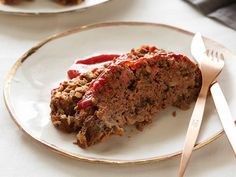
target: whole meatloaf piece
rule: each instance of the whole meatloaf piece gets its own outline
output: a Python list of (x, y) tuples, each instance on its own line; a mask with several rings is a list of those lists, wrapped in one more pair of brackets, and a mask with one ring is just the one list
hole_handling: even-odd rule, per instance
[[(176, 106), (182, 109), (187, 109), (191, 103), (197, 98), (201, 85), (201, 73), (198, 67), (185, 56), (179, 54), (169, 53), (161, 49), (154, 47), (144, 46), (136, 50), (133, 50), (129, 53), (121, 56), (113, 60), (110, 65), (100, 69), (98, 74), (85, 84), (79, 85), (74, 89), (69, 89), (74, 91), (79, 88), (86, 86), (78, 99), (72, 97), (72, 100), (68, 99), (68, 93), (64, 99), (64, 93), (69, 86), (69, 82), (79, 82), (81, 76), (65, 82), (65, 87), (61, 85), (63, 88), (59, 100), (55, 101), (55, 97), (60, 90), (57, 89), (52, 92), (52, 99), (51, 103), (52, 113), (52, 120), (57, 120), (58, 125), (53, 121), (55, 126), (60, 127), (60, 125), (69, 124), (65, 127), (71, 132), (73, 131), (77, 133), (76, 138), (77, 143), (80, 147), (85, 148), (103, 141), (113, 135), (124, 135), (124, 126), (136, 126), (137, 129), (142, 130), (144, 125), (151, 122), (154, 114), (170, 106)], [(64, 124), (60, 115), (73, 117), (69, 119), (65, 118)], [(61, 118), (53, 118), (56, 115)]]

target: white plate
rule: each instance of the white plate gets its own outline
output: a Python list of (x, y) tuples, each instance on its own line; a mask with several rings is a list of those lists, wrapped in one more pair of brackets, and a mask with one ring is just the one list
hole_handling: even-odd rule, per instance
[[(50, 110), (49, 106), (51, 89), (57, 86), (62, 81), (66, 79), (66, 71), (76, 58), (81, 58), (100, 53), (123, 53), (127, 52), (132, 48), (137, 48), (143, 44), (154, 45), (171, 51), (183, 53), (191, 58), (190, 49), (190, 45), (193, 34), (177, 28), (159, 24), (127, 22), (118, 23), (105, 23), (82, 27), (51, 37), (34, 47), (18, 60), (9, 73), (5, 86), (4, 91), (5, 100), (8, 108), (14, 120), (23, 131), (39, 142), (47, 146), (52, 150), (64, 155), (78, 159), (92, 162), (123, 163), (142, 163), (166, 159), (180, 154), (181, 152), (189, 120), (192, 112), (192, 108), (187, 111), (182, 111), (175, 108), (170, 108), (155, 116), (153, 123), (145, 128), (143, 132), (139, 132), (135, 131), (122, 137), (113, 137), (105, 142), (84, 150), (73, 144), (74, 139), (74, 135), (62, 133), (54, 128), (50, 120)], [(225, 56), (225, 67), (219, 79), (221, 85), (233, 114), (236, 115), (236, 96), (234, 91), (236, 88), (236, 63), (235, 56), (222, 46), (208, 39), (205, 39), (208, 48), (216, 48), (222, 51)], [(222, 134), (222, 128), (213, 103), (211, 98), (208, 98), (207, 104), (202, 128), (198, 140), (198, 145), (194, 148), (199, 148), (211, 142)], [(172, 111), (177, 111), (177, 117), (172, 116)]]
[(77, 11), (82, 11), (94, 6), (96, 6), (104, 3), (109, 1), (111, 0), (86, 0), (83, 2), (77, 5), (67, 6), (60, 5), (50, 0), (34, 0), (33, 2), (29, 1), (30, 2), (22, 2), (21, 4), (12, 6), (7, 5), (3, 4), (0, 3), (0, 12), (7, 13), (15, 14), (20, 15), (36, 15), (41, 14), (39, 15), (65, 13)]

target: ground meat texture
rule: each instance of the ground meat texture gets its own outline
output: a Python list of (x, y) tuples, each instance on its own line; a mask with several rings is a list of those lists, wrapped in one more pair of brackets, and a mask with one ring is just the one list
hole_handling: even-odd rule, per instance
[(65, 132), (69, 133), (77, 131), (80, 127), (79, 123), (75, 124), (75, 115), (76, 111), (75, 108), (77, 104), (82, 98), (91, 81), (97, 77), (97, 76), (103, 71), (98, 69), (95, 73), (90, 72), (86, 74), (77, 77), (71, 80), (65, 81), (61, 83), (60, 84), (58, 88), (52, 90), (51, 95), (51, 100), (50, 104), (51, 110), (51, 119), (54, 126), (59, 129)]
[(106, 123), (95, 116), (87, 116), (83, 123), (83, 127), (80, 130), (76, 137), (81, 141), (77, 141), (77, 143), (80, 147), (85, 148), (92, 145), (105, 140), (111, 136), (112, 135), (123, 135), (123, 129), (119, 128), (120, 127), (114, 126), (109, 127), (105, 124)]
[[(153, 47), (144, 46), (137, 50), (133, 50), (128, 54), (120, 57), (100, 74), (86, 91), (82, 99), (78, 103), (75, 115), (75, 120), (81, 128), (79, 129), (76, 137), (77, 143), (80, 147), (85, 148), (109, 138), (112, 135), (123, 135), (125, 126), (136, 126), (139, 130), (143, 129), (144, 125), (151, 122), (154, 114), (170, 106), (176, 106), (182, 109), (187, 109), (191, 103), (197, 98), (201, 85), (201, 74), (199, 68), (186, 57), (182, 55), (178, 55), (160, 50)], [(81, 103), (88, 98), (92, 101), (92, 105), (85, 107), (80, 107)]]

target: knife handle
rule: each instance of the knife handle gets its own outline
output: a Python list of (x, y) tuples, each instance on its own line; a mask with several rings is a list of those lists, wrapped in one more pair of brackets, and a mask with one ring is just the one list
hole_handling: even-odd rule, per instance
[(235, 157), (236, 155), (236, 128), (232, 115), (230, 111), (226, 100), (218, 82), (215, 82), (211, 87), (210, 89), (215, 105), (221, 121), (223, 127), (229, 141), (231, 145), (234, 152)]
[(181, 159), (179, 171), (179, 177), (183, 177), (188, 163), (189, 161), (198, 136), (200, 129), (203, 117), (206, 100), (208, 91), (208, 87), (202, 87), (195, 105), (191, 118), (188, 128), (186, 136), (182, 154)]

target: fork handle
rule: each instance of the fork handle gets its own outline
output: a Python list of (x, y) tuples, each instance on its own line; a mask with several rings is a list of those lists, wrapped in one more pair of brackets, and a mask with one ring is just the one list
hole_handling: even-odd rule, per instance
[(188, 163), (190, 159), (192, 151), (196, 142), (199, 132), (201, 125), (201, 124), (203, 117), (205, 104), (208, 91), (208, 87), (204, 87), (204, 86), (202, 87), (195, 105), (191, 118), (188, 128), (187, 133), (185, 140), (183, 151), (182, 153), (180, 166), (179, 173), (179, 177), (183, 177), (185, 171)]
[(213, 84), (210, 89), (215, 105), (221, 121), (223, 127), (229, 141), (231, 145), (234, 152), (235, 157), (236, 155), (236, 128), (232, 115), (230, 111), (226, 100), (218, 82), (217, 82)]

